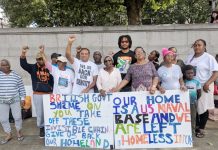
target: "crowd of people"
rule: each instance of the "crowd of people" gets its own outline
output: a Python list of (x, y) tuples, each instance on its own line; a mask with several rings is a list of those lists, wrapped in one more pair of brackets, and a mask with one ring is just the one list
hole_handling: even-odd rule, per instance
[[(188, 56), (185, 62), (177, 58), (177, 50), (175, 47), (163, 48), (161, 52), (163, 57), (163, 62), (159, 62), (160, 53), (155, 49), (148, 55), (142, 47), (137, 47), (132, 51), (132, 41), (130, 35), (121, 35), (118, 40), (118, 45), (120, 49), (117, 53), (104, 56), (102, 64), (102, 55), (100, 51), (95, 51), (93, 55), (94, 62), (90, 61), (90, 49), (79, 46), (77, 47), (74, 56), (71, 51), (73, 43), (76, 39), (75, 34), (68, 37), (65, 56), (55, 53), (51, 55), (51, 62), (47, 59), (45, 47), (41, 45), (37, 54), (35, 64), (29, 64), (26, 58), (26, 54), (29, 49), (28, 45), (21, 48), (20, 64), (22, 68), (30, 74), (32, 82), (33, 94), (33, 101), (36, 108), (37, 126), (39, 129), (39, 135), (42, 139), (45, 135), (44, 128), (43, 95), (51, 93), (69, 95), (73, 94), (92, 93), (97, 92), (103, 96), (109, 92), (149, 91), (153, 95), (158, 89), (162, 94), (167, 90), (175, 90), (179, 89), (183, 91), (189, 90), (190, 95), (191, 115), (192, 129), (198, 139), (204, 137), (204, 131), (208, 118), (208, 110), (214, 108), (213, 90), (214, 82), (218, 77), (218, 64), (214, 57), (207, 52), (206, 47), (206, 43), (203, 39), (199, 39), (194, 42), (192, 46), (194, 53)], [(22, 125), (20, 100), (24, 104), (25, 91), (22, 79), (16, 72), (11, 70), (9, 61), (5, 59), (1, 60), (0, 83), (0, 121), (7, 136), (0, 143), (4, 144), (12, 139), (11, 129), (8, 118), (10, 108), (15, 119), (15, 126), (17, 130), (17, 140), (21, 141), (24, 138), (21, 132)], [(67, 64), (69, 61), (70, 65)]]

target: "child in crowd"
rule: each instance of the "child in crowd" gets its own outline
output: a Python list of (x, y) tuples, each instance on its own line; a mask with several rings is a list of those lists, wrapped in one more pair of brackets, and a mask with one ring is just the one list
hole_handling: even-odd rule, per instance
[(194, 77), (195, 71), (193, 66), (191, 65), (186, 65), (184, 69), (185, 81), (184, 81), (186, 86), (189, 90), (190, 100), (191, 116), (191, 122), (193, 134), (196, 128), (196, 136), (199, 137), (204, 136), (199, 133), (201, 132), (197, 132), (196, 123), (197, 119), (196, 121), (196, 115), (198, 115), (197, 112), (197, 100), (200, 98), (201, 94), (201, 84), (198, 80), (194, 79)]

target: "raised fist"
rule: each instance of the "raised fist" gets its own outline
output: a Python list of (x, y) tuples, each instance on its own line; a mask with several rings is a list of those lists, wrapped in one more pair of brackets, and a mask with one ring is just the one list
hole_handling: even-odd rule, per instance
[(76, 40), (76, 36), (74, 35), (70, 35), (68, 39), (68, 43), (71, 44)]
[(26, 54), (26, 53), (29, 48), (28, 46), (23, 46), (22, 49), (22, 53), (25, 54)]
[(39, 47), (39, 51), (40, 53), (44, 53), (45, 46), (44, 45), (40, 45)]

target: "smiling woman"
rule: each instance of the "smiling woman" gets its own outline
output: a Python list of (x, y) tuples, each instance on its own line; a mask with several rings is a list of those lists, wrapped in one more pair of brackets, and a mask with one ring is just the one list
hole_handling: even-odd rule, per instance
[(132, 80), (131, 86), (131, 90), (134, 91), (148, 91), (152, 94), (154, 94), (156, 90), (156, 88), (158, 81), (158, 77), (157, 72), (153, 63), (146, 59), (146, 53), (142, 47), (136, 47), (134, 51), (135, 57), (137, 60), (137, 62), (130, 66), (125, 77), (122, 81), (114, 90), (114, 92), (120, 91), (120, 90)]

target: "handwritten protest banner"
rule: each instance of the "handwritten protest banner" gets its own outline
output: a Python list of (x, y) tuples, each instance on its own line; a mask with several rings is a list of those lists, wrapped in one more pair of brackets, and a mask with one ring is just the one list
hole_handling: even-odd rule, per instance
[(91, 94), (75, 95), (67, 96), (55, 95), (45, 95), (43, 98), (44, 111), (45, 127), (45, 146), (71, 147), (92, 148), (101, 148), (108, 149), (113, 148), (114, 143), (113, 132), (113, 114), (111, 94), (107, 94), (106, 97), (102, 97), (97, 94)]
[(159, 94), (151, 95), (147, 92), (141, 92), (117, 93), (112, 95), (113, 103), (114, 124), (115, 146), (116, 149), (129, 148), (156, 148), (179, 147), (192, 147), (191, 122), (190, 111), (189, 96), (188, 92), (182, 92), (178, 90), (171, 90), (173, 91), (168, 91), (163, 95)]

